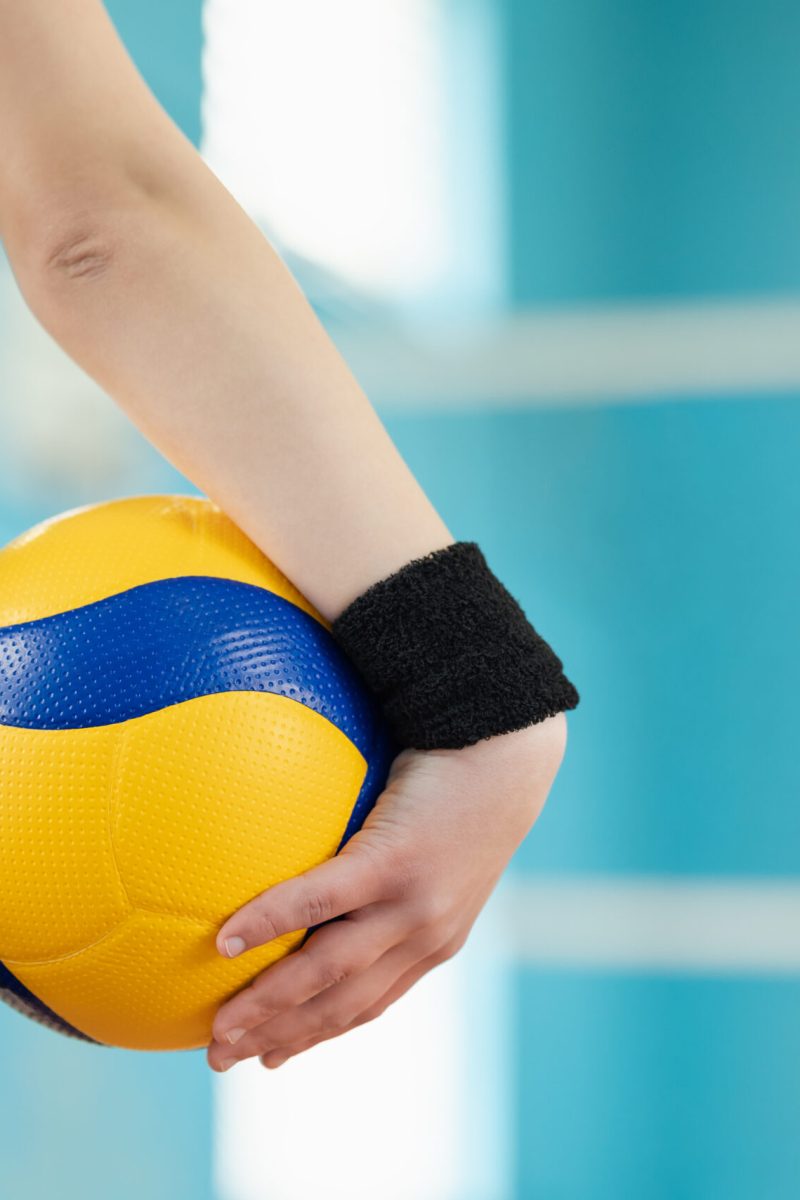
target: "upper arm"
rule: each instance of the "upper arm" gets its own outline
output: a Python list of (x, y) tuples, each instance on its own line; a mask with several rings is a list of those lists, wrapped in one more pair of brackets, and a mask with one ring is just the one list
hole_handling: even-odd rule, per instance
[(156, 195), (180, 182), (181, 169), (188, 169), (194, 150), (165, 114), (132, 63), (100, 0), (0, 0), (0, 237), (9, 244), (32, 238), (57, 245), (64, 223), (68, 239), (73, 221), (80, 225), (103, 190), (135, 187)]

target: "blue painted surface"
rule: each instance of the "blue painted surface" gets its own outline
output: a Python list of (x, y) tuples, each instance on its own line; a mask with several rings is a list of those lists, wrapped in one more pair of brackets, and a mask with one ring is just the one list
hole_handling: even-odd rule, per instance
[(0, 1145), (2, 1149), (2, 1195), (9, 1200), (145, 1200), (212, 1200), (212, 1116), (210, 1074), (201, 1053), (148, 1055), (91, 1046), (67, 1040), (0, 1006), (0, 1043), (3, 1059), (3, 1086), (0, 1092)]
[(518, 1053), (514, 1083), (518, 1156), (517, 1198), (530, 1200), (795, 1200), (800, 1174), (800, 1142), (797, 1137), (797, 1112), (800, 1101), (800, 982), (762, 979), (731, 981), (530, 972), (519, 973), (515, 1035)]
[(159, 3), (155, 0), (104, 0), (105, 5), (129, 53), (159, 102), (191, 141), (196, 145), (200, 143), (202, 80), (201, 70), (202, 38), (202, 0), (171, 0), (167, 3)]
[(514, 302), (521, 304), (568, 303), (633, 296), (672, 296), (796, 290), (800, 285), (800, 240), (796, 235), (796, 215), (800, 205), (800, 156), (793, 152), (800, 139), (800, 76), (795, 55), (800, 32), (800, 8), (789, 0), (671, 0), (616, 0), (608, 5), (586, 0), (502, 0), (506, 17), (507, 143), (510, 224), (508, 240)]

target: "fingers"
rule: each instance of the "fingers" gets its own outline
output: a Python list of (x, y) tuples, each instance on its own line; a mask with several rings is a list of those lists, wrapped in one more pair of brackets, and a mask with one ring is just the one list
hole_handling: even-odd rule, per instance
[(390, 949), (368, 969), (328, 988), (303, 1004), (280, 1014), (243, 1034), (233, 1046), (213, 1042), (209, 1049), (208, 1060), (214, 1070), (225, 1070), (243, 1058), (274, 1054), (308, 1044), (341, 1034), (354, 1025), (373, 1018), (423, 974), (451, 955), (447, 946), (432, 953), (424, 953), (420, 942), (412, 939)]
[(317, 994), (365, 971), (399, 941), (404, 932), (404, 926), (391, 906), (374, 905), (360, 911), (356, 917), (324, 926), (312, 935), (302, 948), (267, 969), (253, 983), (221, 1007), (214, 1022), (213, 1037), (220, 1043), (234, 1044), (247, 1031), (270, 1020), (283, 1011), (299, 1006)]
[(224, 924), (217, 935), (217, 948), (222, 955), (232, 957), (288, 933), (318, 925), (360, 908), (381, 897), (384, 889), (383, 876), (370, 853), (360, 850), (354, 838), (351, 849), (346, 848), (341, 854), (304, 874), (275, 885), (245, 905)]
[(299, 1043), (269, 1051), (261, 1055), (261, 1064), (270, 1069), (275, 1069), (290, 1059), (323, 1042), (337, 1037), (343, 1032), (348, 1032), (379, 1017), (427, 973), (442, 961), (438, 955), (423, 960), (407, 971), (374, 1003), (362, 1012), (343, 1031), (330, 1031)]
[(318, 994), (303, 1004), (280, 1014), (248, 1031), (233, 1046), (212, 1042), (208, 1054), (209, 1065), (215, 1070), (223, 1070), (244, 1058), (260, 1055), (289, 1045), (319, 1037), (330, 1031), (342, 1032), (360, 1013), (383, 994), (395, 979), (421, 957), (407, 941), (390, 950), (364, 972)]

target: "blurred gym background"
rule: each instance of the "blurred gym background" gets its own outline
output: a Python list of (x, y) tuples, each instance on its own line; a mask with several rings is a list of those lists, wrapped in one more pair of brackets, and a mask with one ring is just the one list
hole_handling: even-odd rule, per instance
[[(141, 1056), (71, 1044), (7, 1011), (0, 1012), (2, 1194), (12, 1200), (304, 1200), (316, 1196), (393, 1200), (790, 1200), (800, 1187), (800, 767), (797, 751), (800, 573), (800, 133), (799, 10), (787, 0), (607, 0), (206, 0), (108, 0), (118, 30), (158, 98), (285, 257), (456, 536), (478, 540), (493, 567), (562, 654), (583, 695), (564, 769), (542, 818), (464, 952), (377, 1023), (271, 1074), (247, 1065), (216, 1082), (199, 1054)], [(0, 532), (6, 539), (53, 512), (117, 495), (189, 488), (34, 323), (0, 261)]]

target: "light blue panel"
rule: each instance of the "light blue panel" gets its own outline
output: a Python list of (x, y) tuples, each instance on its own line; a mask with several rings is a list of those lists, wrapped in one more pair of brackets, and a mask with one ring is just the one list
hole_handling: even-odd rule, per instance
[(800, 664), (797, 614), (800, 609), (800, 402), (789, 399), (665, 403), (648, 406), (393, 417), (387, 422), (402, 451), (457, 537), (478, 540), (495, 570), (564, 659), (584, 700), (571, 720), (572, 739), (565, 764), (539, 826), (516, 858), (522, 870), (795, 873), (800, 839), (800, 756), (796, 753), (797, 692)]
[(522, 1200), (742, 1200), (795, 1200), (800, 1176), (800, 1147), (795, 1121), (800, 1101), (800, 983), (763, 980), (721, 981), (546, 973), (531, 970), (520, 973), (516, 1030), (518, 1049), (516, 1076), (518, 1171), (516, 1195)]
[(720, 293), (796, 289), (800, 284), (800, 240), (796, 235), (796, 215), (800, 207), (800, 157), (792, 150), (800, 141), (800, 73), (797, 69), (800, 9), (792, 0), (618, 0), (600, 5), (591, 0), (505, 0), (506, 28), (508, 137), (507, 150), (511, 211), (510, 251), (514, 294), (520, 303), (572, 302), (608, 297)]
[(199, 145), (201, 129), (201, 106), (202, 0), (169, 0), (168, 4), (155, 0), (105, 0), (106, 7), (134, 61), (161, 104), (194, 144)]
[(211, 1200), (211, 1106), (210, 1073), (201, 1054), (139, 1054), (90, 1046), (63, 1038), (0, 1006), (0, 1043), (3, 1060), (3, 1086), (0, 1092), (0, 1157), (2, 1161), (2, 1195), (10, 1200), (201, 1200)]

